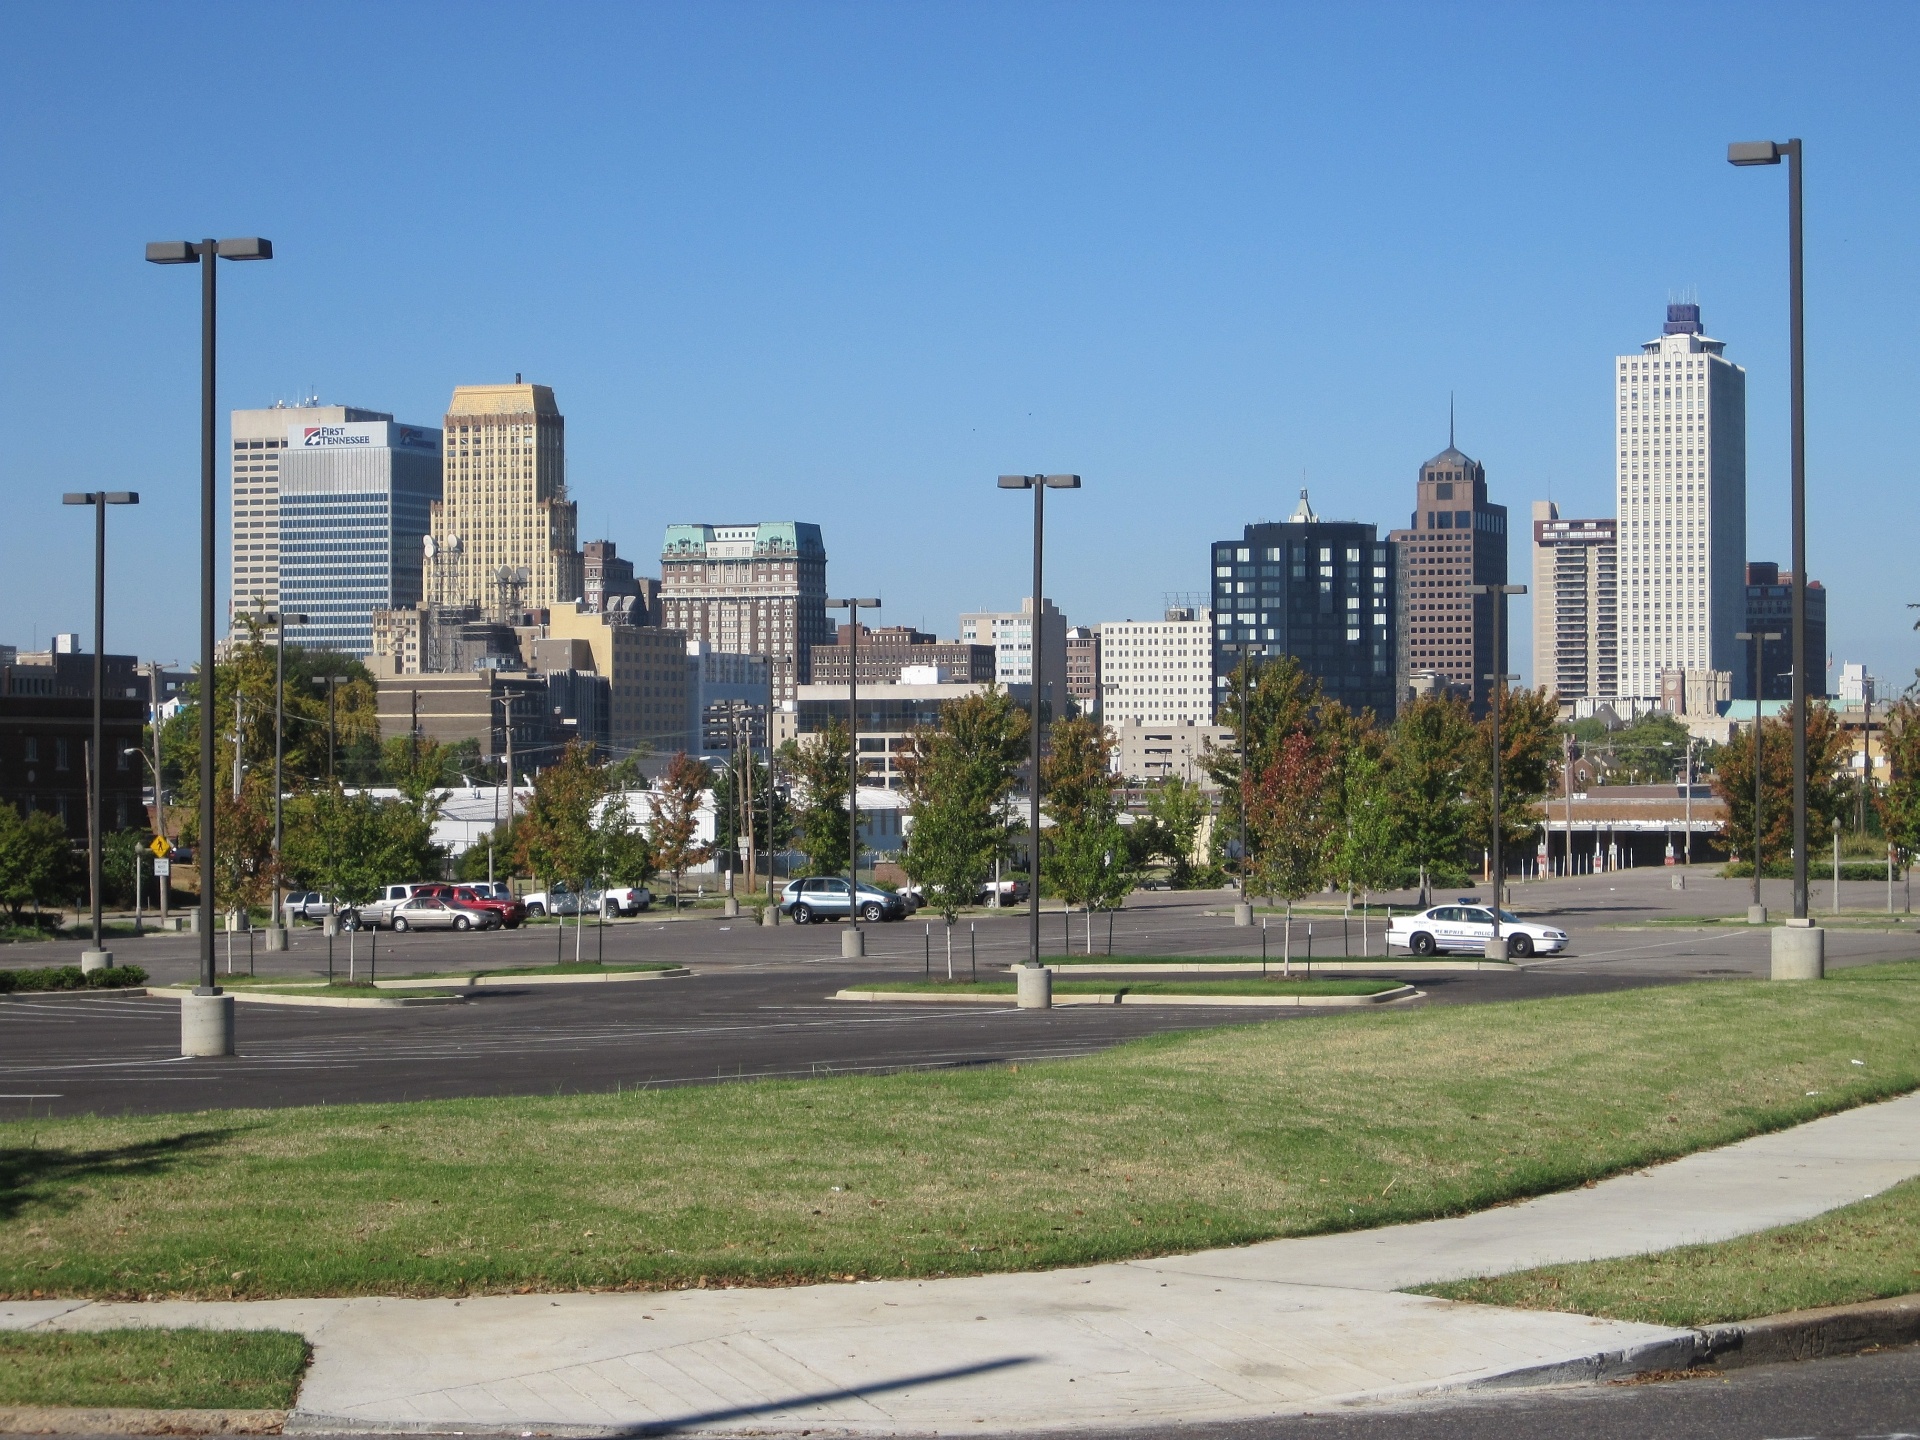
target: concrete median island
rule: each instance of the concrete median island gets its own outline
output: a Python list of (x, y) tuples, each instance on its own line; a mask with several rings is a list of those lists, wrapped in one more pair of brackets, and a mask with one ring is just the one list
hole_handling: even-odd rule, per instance
[[(1214, 1004), (1221, 1005), (1361, 1007), (1410, 998), (1417, 993), (1412, 987), (1389, 980), (1335, 979), (1327, 980), (1285, 979), (1275, 976), (1269, 980), (1255, 976), (1227, 979), (1157, 980), (1057, 979), (1051, 992), (1054, 1006), (1094, 1004)], [(915, 981), (881, 982), (838, 991), (833, 999), (878, 1002), (1007, 1004), (1016, 997), (1016, 981), (1010, 978), (975, 981)]]
[[(399, 995), (383, 993), (384, 986), (320, 981), (288, 981), (275, 984), (260, 983), (243, 985), (222, 979), (221, 988), (238, 1003), (316, 1008), (409, 1008), (463, 1003), (467, 995), (460, 989), (450, 988), (447, 981), (433, 981), (431, 991)], [(149, 996), (178, 1000), (194, 993), (193, 985), (150, 987), (144, 992)]]
[(557, 965), (533, 966), (414, 975), (372, 982), (380, 989), (402, 989), (461, 983), (473, 988), (628, 982), (688, 977), (693, 972), (685, 966), (669, 962), (654, 963)]
[(1044, 957), (1042, 963), (1060, 975), (1112, 974), (1116, 975), (1163, 974), (1284, 976), (1290, 968), (1290, 979), (1374, 974), (1417, 975), (1480, 971), (1514, 973), (1526, 967), (1517, 963), (1476, 958), (1419, 960), (1405, 955), (1374, 958), (1306, 957), (1298, 952), (1288, 961), (1277, 953), (1266, 957), (1238, 955), (1219, 956), (1075, 955)]

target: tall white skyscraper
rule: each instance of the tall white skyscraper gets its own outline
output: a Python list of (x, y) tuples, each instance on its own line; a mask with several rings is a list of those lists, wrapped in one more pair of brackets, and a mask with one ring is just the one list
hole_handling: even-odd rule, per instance
[(1619, 682), (1622, 697), (1659, 699), (1661, 673), (1671, 670), (1724, 670), (1743, 674), (1740, 645), (1733, 639), (1745, 620), (1745, 371), (1723, 358), (1724, 343), (1705, 336), (1697, 304), (1672, 304), (1662, 334), (1616, 360)]

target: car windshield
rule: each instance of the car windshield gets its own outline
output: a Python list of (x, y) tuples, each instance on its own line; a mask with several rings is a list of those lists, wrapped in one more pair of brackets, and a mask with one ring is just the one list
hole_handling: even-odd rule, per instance
[(1500, 918), (1503, 923), (1521, 923), (1520, 917), (1509, 911), (1503, 910), (1499, 911)]

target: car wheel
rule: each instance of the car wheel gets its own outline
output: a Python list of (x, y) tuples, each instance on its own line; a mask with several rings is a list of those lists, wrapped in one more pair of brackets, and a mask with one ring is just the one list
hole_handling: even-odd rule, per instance
[(471, 921), (465, 916), (455, 917), (453, 928), (458, 931), (468, 931), (471, 927)]
[(1437, 947), (1433, 936), (1426, 932), (1417, 932), (1411, 937), (1409, 948), (1414, 954), (1425, 957), (1430, 957), (1436, 953)]
[(530, 904), (526, 907), (526, 914), (530, 917), (535, 917), (544, 916), (546, 912), (544, 907), (538, 903)]
[(805, 925), (813, 923), (814, 917), (811, 907), (804, 903), (795, 905), (792, 913), (795, 924)]
[(1527, 958), (1533, 954), (1534, 948), (1532, 938), (1524, 933), (1508, 936), (1508, 949), (1510, 957)]
[(870, 902), (862, 907), (860, 914), (862, 919), (869, 923), (878, 923), (882, 920), (884, 912), (881, 904)]
[(402, 917), (395, 917), (392, 922), (392, 929), (396, 932), (404, 932), (409, 929), (409, 925), (406, 919)]

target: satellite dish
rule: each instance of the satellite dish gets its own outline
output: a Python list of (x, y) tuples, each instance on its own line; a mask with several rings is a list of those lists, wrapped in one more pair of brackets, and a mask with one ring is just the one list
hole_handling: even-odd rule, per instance
[(438, 547), (434, 537), (430, 533), (422, 536), (423, 549), (425, 557), (430, 559), (436, 555)]
[(460, 536), (456, 534), (447, 537), (446, 545), (449, 552), (458, 553), (462, 550), (462, 541)]

